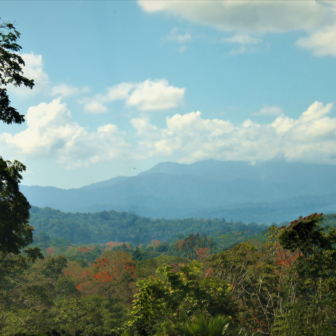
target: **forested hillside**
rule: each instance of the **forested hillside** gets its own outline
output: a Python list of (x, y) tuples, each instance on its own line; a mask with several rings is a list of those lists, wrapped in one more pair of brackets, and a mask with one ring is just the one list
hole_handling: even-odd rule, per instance
[[(45, 232), (37, 231), (32, 248), (40, 247), (45, 257), (30, 263), (20, 256), (13, 259), (1, 254), (1, 295), (0, 300), (2, 307), (0, 329), (2, 335), (32, 335), (49, 336), (54, 335), (131, 336), (150, 335), (154, 336), (239, 335), (301, 336), (303, 331), (309, 330), (308, 335), (334, 336), (335, 312), (336, 216), (325, 216), (314, 214), (281, 227), (273, 226), (267, 228), (222, 221), (214, 221), (213, 227), (220, 226), (226, 228), (226, 239), (231, 236), (231, 247), (222, 249), (214, 238), (196, 233), (185, 236), (181, 233), (170, 243), (154, 239), (148, 244), (135, 245), (113, 241), (103, 244), (76, 245), (64, 238), (50, 238)], [(150, 227), (153, 221), (126, 213), (105, 212), (97, 214), (78, 214), (78, 222), (87, 215), (83, 227), (89, 223), (96, 228), (101, 226), (100, 216), (105, 213), (105, 221), (111, 224), (133, 219), (134, 227), (141, 225)], [(53, 219), (71, 219), (67, 215), (51, 209), (34, 209), (33, 213), (43, 222), (49, 212), (54, 212)], [(236, 224), (240, 229), (253, 228), (257, 234), (243, 237), (234, 228)], [(181, 221), (165, 221), (160, 223), (174, 228)], [(193, 223), (201, 228), (206, 222)], [(326, 224), (332, 225), (332, 229), (325, 230)]]
[(261, 234), (267, 229), (267, 225), (259, 225), (255, 223), (245, 224), (241, 222), (229, 222), (224, 219), (209, 219), (207, 220), (198, 218), (176, 219), (169, 220), (157, 218), (148, 218), (139, 216), (129, 212), (106, 211), (94, 213), (66, 213), (55, 209), (32, 207), (31, 212), (30, 224), (35, 228), (35, 236), (40, 232), (45, 232), (51, 239), (58, 238), (63, 238), (67, 239), (74, 244), (105, 244), (110, 241), (127, 242), (135, 245), (144, 244), (148, 244), (154, 239), (160, 241), (172, 242), (179, 237), (184, 237), (191, 233), (196, 233), (205, 234), (216, 238), (223, 248), (239, 241), (244, 240), (251, 236)]

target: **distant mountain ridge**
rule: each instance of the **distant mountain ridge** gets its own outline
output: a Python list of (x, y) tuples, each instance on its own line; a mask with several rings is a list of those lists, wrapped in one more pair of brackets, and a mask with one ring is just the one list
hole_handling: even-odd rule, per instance
[(77, 212), (93, 212), (106, 210), (131, 211), (142, 216), (154, 217), (177, 218), (197, 217), (208, 218), (225, 218), (229, 220), (249, 222), (266, 223), (288, 221), (298, 216), (321, 211), (328, 213), (336, 212), (336, 165), (323, 165), (299, 163), (267, 162), (262, 164), (250, 165), (244, 162), (225, 162), (210, 160), (187, 165), (169, 162), (159, 164), (148, 170), (133, 177), (122, 176), (76, 189), (60, 189), (52, 187), (21, 186), (21, 190), (32, 205), (43, 207), (48, 206), (62, 211)]

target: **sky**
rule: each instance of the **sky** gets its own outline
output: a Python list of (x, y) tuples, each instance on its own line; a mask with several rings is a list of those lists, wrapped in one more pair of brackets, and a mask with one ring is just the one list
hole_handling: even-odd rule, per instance
[(272, 160), (280, 160), (332, 164), (336, 164), (336, 116), (334, 104), (336, 97), (336, 3), (332, 1), (230, 1), (172, 1), (140, 0), (136, 1), (0, 1), (1, 20), (13, 22), (20, 33), (21, 55), (25, 61), (24, 75), (35, 81), (34, 89), (7, 86), (12, 106), (27, 117), (23, 125), (0, 124), (0, 155), (5, 159), (22, 161), (27, 167), (22, 183), (26, 185), (54, 186), (61, 188), (75, 188), (119, 176), (132, 176), (149, 169), (158, 163), (169, 161), (190, 164), (200, 160), (245, 161), (251, 164)]

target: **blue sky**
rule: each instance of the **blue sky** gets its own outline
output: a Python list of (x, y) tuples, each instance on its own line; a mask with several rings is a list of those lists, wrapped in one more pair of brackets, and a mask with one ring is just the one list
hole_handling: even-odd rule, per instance
[(336, 117), (333, 105), (336, 95), (334, 82), (336, 77), (336, 5), (330, 1), (281, 2), (277, 1), (219, 1), (185, 2), (169, 1), (1, 1), (0, 6), (1, 19), (15, 23), (22, 35), (18, 43), (23, 47), (21, 53), (26, 62), (25, 75), (36, 80), (34, 90), (8, 87), (12, 105), (28, 117), (23, 125), (0, 125), (0, 141), (1, 155), (6, 159), (22, 161), (27, 167), (23, 183), (29, 185), (54, 186), (64, 188), (74, 188), (122, 175), (134, 175), (160, 162), (170, 161), (188, 163), (206, 159), (247, 161), (252, 164), (273, 159), (332, 164), (336, 163)]

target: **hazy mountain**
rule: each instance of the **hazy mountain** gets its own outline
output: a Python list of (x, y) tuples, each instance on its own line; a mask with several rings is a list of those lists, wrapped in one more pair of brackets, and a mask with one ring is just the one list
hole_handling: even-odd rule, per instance
[(120, 176), (104, 181), (95, 183), (79, 188), (82, 190), (92, 190), (97, 189), (103, 187), (110, 187), (118, 183), (126, 180), (130, 178), (125, 176)]
[(41, 207), (47, 206), (64, 211), (77, 212), (112, 210), (125, 211), (132, 211), (143, 216), (173, 218), (198, 217), (209, 218), (213, 217), (240, 220), (247, 222), (276, 222), (290, 220), (300, 215), (304, 215), (314, 212), (323, 211), (327, 213), (336, 212), (336, 166), (296, 163), (274, 162), (252, 165), (242, 162), (223, 162), (210, 160), (187, 165), (168, 162), (158, 164), (153, 168), (134, 177), (119, 177), (93, 184), (77, 189), (60, 189), (51, 187), (21, 186), (21, 190), (26, 196), (31, 204)]

